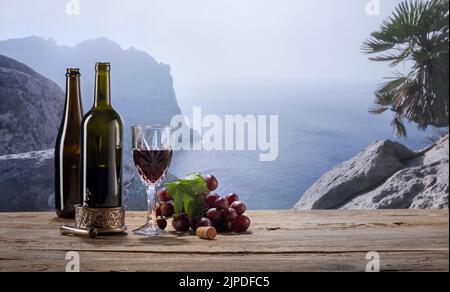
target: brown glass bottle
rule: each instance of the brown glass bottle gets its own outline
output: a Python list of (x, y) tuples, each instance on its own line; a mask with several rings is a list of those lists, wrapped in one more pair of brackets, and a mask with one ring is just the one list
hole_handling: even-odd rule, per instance
[(74, 205), (81, 203), (80, 192), (80, 167), (81, 137), (80, 135), (82, 118), (83, 114), (80, 93), (80, 76), (79, 69), (75, 68), (68, 68), (66, 75), (66, 90), (65, 105), (63, 117), (57, 138), (55, 150), (55, 208), (57, 216), (63, 218), (75, 218)]
[(96, 63), (95, 101), (94, 106), (83, 118), (81, 135), (82, 139), (82, 167), (81, 194), (84, 198), (84, 203), (91, 208), (113, 208), (122, 206), (122, 158), (123, 136), (123, 126), (122, 121), (119, 115), (113, 108), (111, 104), (110, 87), (110, 63)]

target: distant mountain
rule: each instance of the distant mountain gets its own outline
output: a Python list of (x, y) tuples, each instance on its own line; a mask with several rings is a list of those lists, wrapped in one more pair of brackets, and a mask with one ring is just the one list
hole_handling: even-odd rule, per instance
[(94, 91), (94, 77), (95, 61), (107, 61), (111, 62), (112, 103), (121, 115), (123, 119), (128, 133), (129, 126), (136, 124), (167, 123), (172, 116), (180, 113), (180, 109), (177, 103), (169, 65), (159, 63), (147, 53), (131, 48), (124, 50), (116, 43), (105, 38), (99, 38), (82, 42), (73, 47), (59, 46), (51, 39), (46, 40), (39, 37), (29, 37), (25, 38), (0, 41), (0, 54), (8, 56), (31, 67), (35, 70), (57, 83), (61, 88), (65, 88), (65, 67), (79, 67), (81, 71), (81, 81), (83, 105), (85, 112), (90, 109), (93, 103)]
[(10, 154), (40, 150), (54, 147), (55, 139), (61, 119), (62, 112), (64, 101), (64, 93), (54, 82), (44, 77), (27, 66), (7, 57), (0, 55), (0, 155)]
[(132, 49), (123, 50), (120, 46), (104, 38), (83, 42), (74, 47), (59, 46), (53, 41), (35, 37), (0, 41), (0, 191), (0, 211), (17, 211), (48, 210), (53, 209), (54, 188), (53, 173), (53, 150), (57, 133), (62, 117), (64, 102), (65, 67), (80, 67), (82, 75), (81, 85), (85, 112), (89, 110), (93, 104), (94, 84), (94, 66), (96, 61), (109, 61), (112, 65), (112, 103), (121, 115), (125, 125), (124, 150), (124, 204), (134, 209), (145, 209), (146, 200), (141, 198), (145, 193), (131, 159), (130, 126), (134, 124), (167, 123), (172, 116), (180, 113), (173, 88), (169, 66), (156, 62), (149, 54)]

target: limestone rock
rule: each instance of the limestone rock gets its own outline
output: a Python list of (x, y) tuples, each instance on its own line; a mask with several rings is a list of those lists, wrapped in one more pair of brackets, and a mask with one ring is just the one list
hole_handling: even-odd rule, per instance
[(368, 147), (354, 158), (340, 165), (320, 178), (303, 196), (293, 209), (377, 209), (400, 208), (448, 208), (449, 180), (449, 150), (448, 135), (439, 141), (434, 146), (422, 151), (415, 152), (398, 143), (390, 141), (378, 141)]

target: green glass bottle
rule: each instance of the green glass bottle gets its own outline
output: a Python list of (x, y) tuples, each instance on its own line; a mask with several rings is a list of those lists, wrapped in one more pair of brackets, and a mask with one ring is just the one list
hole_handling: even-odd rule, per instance
[(115, 111), (111, 105), (110, 90), (110, 63), (96, 63), (96, 70), (95, 97), (94, 107), (83, 117), (81, 134), (82, 144), (81, 158), (82, 156), (81, 192), (84, 202), (88, 207), (95, 208), (113, 208), (122, 206), (122, 167), (123, 125), (119, 114)]
[(66, 75), (66, 88), (65, 107), (61, 124), (57, 138), (55, 149), (55, 208), (57, 216), (63, 218), (74, 218), (75, 214), (74, 205), (79, 204), (81, 199), (80, 196), (80, 156), (81, 146), (80, 135), (82, 116), (83, 118), (80, 91), (80, 74), (78, 68), (68, 68)]

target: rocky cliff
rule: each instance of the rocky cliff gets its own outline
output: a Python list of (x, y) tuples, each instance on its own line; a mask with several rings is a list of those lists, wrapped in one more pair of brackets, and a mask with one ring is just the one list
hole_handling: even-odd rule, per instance
[[(50, 149), (39, 151), (33, 151), (25, 153), (4, 155), (0, 157), (0, 212), (31, 211), (50, 211), (54, 209), (54, 149)], [(130, 180), (125, 182), (123, 195), (124, 201), (124, 206), (129, 210), (146, 210), (146, 194), (143, 184), (137, 176), (133, 176)], [(169, 174), (165, 181), (172, 181), (177, 179)]]
[(33, 151), (54, 147), (55, 139), (61, 119), (64, 101), (64, 93), (54, 82), (44, 77), (25, 65), (7, 57), (0, 55), (0, 155)]
[(448, 135), (434, 145), (420, 151), (413, 151), (398, 143), (387, 140), (383, 141), (378, 141), (368, 147), (351, 160), (343, 163), (324, 175), (306, 191), (294, 208), (298, 210), (303, 209), (381, 209), (404, 208), (448, 208), (449, 184), (449, 139)]
[(52, 210), (54, 205), (54, 177), (53, 173), (54, 169), (53, 156), (54, 149), (49, 150), (35, 151), (25, 153), (5, 155), (0, 156), (0, 212), (27, 211), (45, 211)]
[[(61, 121), (64, 104), (64, 93), (58, 85), (35, 71), (26, 65), (10, 58), (0, 55), (0, 211), (39, 211), (52, 210), (54, 206), (54, 159), (53, 150), (59, 125)], [(148, 98), (155, 98), (154, 101), (142, 103), (134, 102), (132, 106), (141, 107), (141, 115), (137, 110), (128, 112), (124, 118), (125, 122), (132, 123), (138, 119), (155, 122), (164, 122), (179, 111), (172, 89), (170, 76), (167, 71), (159, 72), (155, 68), (166, 68), (156, 64), (152, 74), (162, 74), (161, 79), (168, 83), (162, 83), (162, 89), (157, 86), (153, 90), (158, 94), (150, 94)], [(144, 189), (138, 177), (129, 154), (129, 133), (125, 135), (124, 182), (124, 204), (133, 209), (145, 209), (146, 202)], [(61, 69), (64, 78), (64, 65)], [(143, 96), (148, 92), (144, 91), (140, 93)], [(151, 103), (153, 106), (143, 106)], [(148, 110), (156, 114), (149, 114)], [(149, 57), (144, 54), (144, 59)]]
[(29, 67), (10, 58), (0, 55), (0, 211), (42, 211), (52, 209), (54, 188), (53, 173), (53, 149), (64, 106), (64, 93), (57, 84), (41, 75)]

